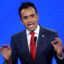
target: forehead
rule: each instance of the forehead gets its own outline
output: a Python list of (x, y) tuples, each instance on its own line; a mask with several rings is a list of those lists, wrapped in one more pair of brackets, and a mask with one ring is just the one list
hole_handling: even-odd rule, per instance
[(35, 14), (36, 12), (34, 8), (33, 7), (29, 7), (25, 9), (22, 9), (21, 12), (21, 16), (28, 16), (32, 14)]

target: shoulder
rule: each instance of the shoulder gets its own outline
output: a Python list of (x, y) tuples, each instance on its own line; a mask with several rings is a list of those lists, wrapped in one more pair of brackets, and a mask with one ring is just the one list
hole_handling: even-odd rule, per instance
[(12, 38), (17, 37), (19, 37), (23, 35), (26, 31), (25, 30), (20, 32), (19, 32), (13, 35), (12, 34)]
[(57, 33), (57, 31), (53, 30), (54, 29), (44, 28), (43, 26), (43, 28), (46, 32)]
[(46, 34), (52, 35), (57, 34), (57, 31), (47, 28), (43, 27), (40, 26), (41, 33), (42, 32)]
[(58, 36), (58, 35), (57, 31), (47, 28), (43, 27), (41, 27), (40, 32), (43, 36), (44, 34), (46, 38), (49, 39), (54, 40), (56, 36), (57, 38)]

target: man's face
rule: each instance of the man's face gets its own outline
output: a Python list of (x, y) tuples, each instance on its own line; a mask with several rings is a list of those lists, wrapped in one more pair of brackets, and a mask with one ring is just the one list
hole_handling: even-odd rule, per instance
[(25, 9), (22, 9), (21, 12), (21, 20), (25, 27), (30, 31), (34, 31), (36, 28), (38, 24), (38, 20), (39, 16), (38, 13), (37, 15), (35, 9), (33, 7), (29, 7)]

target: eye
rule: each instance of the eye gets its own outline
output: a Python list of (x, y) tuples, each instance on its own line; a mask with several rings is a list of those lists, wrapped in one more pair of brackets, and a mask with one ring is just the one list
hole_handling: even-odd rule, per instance
[(25, 16), (24, 15), (23, 19), (27, 19), (29, 17)]
[(32, 14), (31, 17), (35, 17), (35, 14)]

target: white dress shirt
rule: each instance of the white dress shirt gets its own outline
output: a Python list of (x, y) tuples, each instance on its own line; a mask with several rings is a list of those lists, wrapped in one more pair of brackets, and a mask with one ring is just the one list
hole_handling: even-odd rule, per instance
[[(30, 50), (30, 42), (31, 36), (30, 31), (26, 29), (26, 32), (28, 44), (29, 52)], [(37, 47), (38, 35), (39, 37), (40, 26), (38, 24), (37, 27), (34, 32), (35, 32), (34, 37), (37, 37), (36, 43), (36, 47)]]

